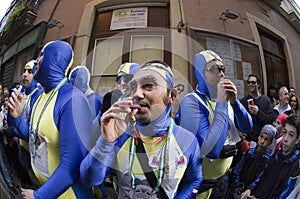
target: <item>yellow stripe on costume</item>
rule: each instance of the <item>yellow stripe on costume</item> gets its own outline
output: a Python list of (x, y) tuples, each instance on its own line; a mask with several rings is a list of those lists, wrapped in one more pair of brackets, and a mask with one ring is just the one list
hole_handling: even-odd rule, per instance
[[(228, 170), (229, 169), (233, 159), (233, 157), (230, 157), (225, 159), (221, 159), (211, 160), (205, 157), (203, 158), (202, 167), (203, 179), (206, 180), (212, 179), (216, 179), (224, 175)], [(209, 118), (208, 118), (211, 124), (212, 123), (214, 116), (214, 112), (216, 103), (214, 102), (208, 102), (209, 112), (210, 110)], [(205, 199), (210, 197), (212, 190), (213, 189), (209, 189), (208, 191), (198, 194), (197, 194), (196, 198), (199, 199)], [(228, 106), (228, 114), (234, 114), (234, 112), (231, 106), (229, 104)]]
[(130, 66), (133, 64), (131, 63), (125, 63), (121, 65), (117, 73), (119, 74), (121, 72), (128, 74), (130, 74)]
[[(44, 152), (47, 154), (42, 154), (47, 162), (47, 172), (50, 177), (58, 166), (60, 162), (60, 147), (59, 132), (55, 124), (53, 116), (53, 112), (58, 93), (56, 93), (51, 100), (41, 118), (38, 130), (38, 132), (41, 141), (44, 145), (46, 149)], [(50, 96), (52, 92), (43, 93), (39, 96), (40, 100), (37, 99), (32, 110), (36, 110), (34, 115), (33, 122), (32, 120), (34, 129), (36, 128), (38, 119), (43, 108), (47, 100)], [(48, 179), (48, 177), (41, 173), (37, 168), (32, 160), (32, 166), (33, 170), (39, 181), (43, 185)], [(59, 199), (75, 199), (76, 197), (71, 187), (59, 197)], [(37, 164), (41, 164), (38, 161)], [(41, 146), (42, 144), (38, 145)]]

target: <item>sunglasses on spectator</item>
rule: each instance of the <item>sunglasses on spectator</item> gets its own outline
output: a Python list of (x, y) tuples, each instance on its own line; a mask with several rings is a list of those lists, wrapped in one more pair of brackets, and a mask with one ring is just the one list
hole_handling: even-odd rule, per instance
[(247, 83), (248, 85), (253, 84), (253, 85), (257, 83), (256, 81), (247, 81)]
[(119, 84), (121, 84), (122, 81), (125, 81), (123, 82), (128, 83), (133, 77), (133, 75), (131, 74), (124, 74), (126, 75), (121, 75), (116, 77), (116, 82)]
[(32, 73), (32, 69), (24, 69), (23, 73), (27, 72), (26, 71), (30, 74)]
[(205, 71), (215, 74), (219, 74), (221, 72), (225, 73), (225, 67), (223, 66), (213, 65), (211, 66), (210, 66), (206, 68), (205, 67)]

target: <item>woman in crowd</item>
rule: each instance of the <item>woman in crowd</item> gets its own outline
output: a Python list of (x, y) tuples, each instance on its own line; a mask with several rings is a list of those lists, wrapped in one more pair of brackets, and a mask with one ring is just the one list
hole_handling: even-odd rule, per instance
[(291, 95), (289, 101), (289, 103), (292, 108), (297, 115), (300, 115), (299, 104), (299, 99), (297, 95)]

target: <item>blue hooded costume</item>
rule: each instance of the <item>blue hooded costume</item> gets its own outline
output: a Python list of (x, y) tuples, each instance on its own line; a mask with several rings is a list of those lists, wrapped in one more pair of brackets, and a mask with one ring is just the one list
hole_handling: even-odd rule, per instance
[(90, 109), (91, 111), (93, 123), (93, 131), (92, 129), (93, 134), (91, 140), (91, 146), (93, 146), (99, 136), (99, 132), (100, 128), (99, 122), (101, 115), (100, 108), (101, 110), (102, 104), (102, 98), (90, 88), (89, 84), (90, 80), (90, 74), (88, 69), (84, 66), (76, 66), (70, 73), (69, 77), (71, 84), (82, 91), (86, 96), (88, 100)]
[[(11, 120), (13, 126), (15, 126), (14, 133), (17, 137), (27, 134), (25, 133), (29, 131), (29, 119), (32, 107), (34, 103), (39, 96), (43, 91), (43, 88), (39, 85), (38, 84), (36, 79), (32, 79), (31, 83), (28, 88), (25, 89), (25, 92), (23, 98), (25, 102), (24, 105), (22, 113), (19, 117), (15, 119), (10, 116)], [(35, 72), (35, 67), (34, 60), (31, 60), (25, 65), (29, 66), (32, 70), (33, 75)], [(28, 137), (23, 137), (21, 138), (27, 142), (28, 142)], [(24, 147), (28, 150), (29, 150), (27, 145), (26, 143)], [(20, 142), (22, 146), (25, 143), (21, 141)]]
[[(225, 143), (230, 144), (232, 141), (234, 144), (240, 140), (238, 136), (236, 127), (241, 131), (245, 133), (250, 133), (252, 128), (252, 122), (251, 117), (239, 101), (229, 106), (229, 103), (225, 102), (215, 102), (217, 94), (216, 88), (208, 84), (205, 78), (205, 67), (207, 63), (213, 60), (217, 60), (222, 61), (218, 55), (212, 51), (208, 50), (209, 51), (203, 51), (195, 55), (194, 64), (194, 73), (198, 84), (196, 90), (192, 93), (187, 94), (180, 103), (178, 112), (176, 116), (177, 123), (194, 134), (197, 138), (200, 145), (201, 152), (200, 156), (201, 158), (208, 157), (203, 160), (203, 175), (206, 180), (218, 178), (226, 173), (232, 161), (232, 157), (220, 160), (219, 157)], [(208, 159), (218, 159), (213, 166), (209, 164), (214, 161)], [(229, 129), (234, 132), (230, 138), (229, 136)], [(205, 166), (207, 162), (209, 166)]]
[[(101, 113), (103, 113), (109, 109), (111, 105), (120, 99), (122, 99), (125, 97), (119, 88), (117, 89), (112, 91), (105, 94), (103, 98), (103, 105), (101, 108)], [(129, 74), (133, 76), (139, 70), (141, 66), (139, 64), (135, 63), (123, 63), (118, 70), (118, 74), (117, 79), (124, 75), (129, 75)], [(99, 117), (100, 119), (100, 116)]]
[(29, 131), (22, 134), (21, 137), (29, 141), (32, 167), (34, 172), (41, 184), (40, 188), (34, 191), (34, 198), (92, 198), (92, 190), (82, 185), (79, 176), (79, 167), (80, 163), (87, 153), (87, 146), (89, 145), (91, 133), (91, 116), (87, 99), (81, 91), (75, 88), (66, 81), (66, 74), (69, 67), (71, 66), (73, 58), (73, 52), (71, 47), (68, 43), (61, 41), (54, 41), (45, 45), (43, 49), (43, 60), (38, 70), (35, 75), (36, 80), (44, 87), (44, 91), (35, 102), (31, 111)]
[[(15, 119), (11, 117), (10, 113), (8, 111), (9, 126), (14, 126), (14, 134), (16, 137), (20, 137), (23, 135), (28, 134), (29, 128), (29, 119), (32, 107), (39, 95), (43, 92), (43, 88), (37, 84), (37, 80), (33, 79), (30, 84), (25, 90), (24, 86), (23, 88), (25, 92), (23, 95), (24, 104), (23, 108), (22, 113), (19, 117)], [(37, 181), (34, 176), (32, 172), (31, 166), (29, 149), (28, 142), (28, 137), (22, 137), (22, 139), (19, 139), (18, 161), (25, 170), (21, 171), (25, 173), (20, 176), (22, 183), (28, 183), (32, 185)], [(30, 68), (32, 72), (32, 77), (34, 73), (36, 65), (35, 64), (35, 60), (30, 60), (32, 61), (27, 62), (25, 66)]]
[(85, 94), (87, 98), (92, 112), (93, 117), (94, 119), (99, 112), (101, 108), (102, 104), (102, 98), (89, 87), (90, 78), (90, 74), (88, 69), (84, 66), (76, 66), (71, 72), (69, 76), (69, 77), (71, 84), (78, 88)]
[[(165, 141), (159, 142), (153, 145), (143, 144), (149, 160), (148, 164), (153, 170), (157, 178), (161, 177), (161, 186), (164, 190), (168, 198), (191, 198), (195, 196), (195, 191), (199, 188), (202, 178), (200, 163), (200, 158), (196, 155), (200, 153), (199, 146), (195, 137), (190, 132), (175, 124), (170, 116), (171, 104), (168, 104), (166, 110), (156, 119), (148, 123), (143, 123), (136, 121), (136, 129), (140, 132), (140, 136), (148, 142), (153, 144), (168, 132)], [(80, 171), (82, 180), (89, 186), (94, 186), (102, 183), (105, 178), (106, 174), (112, 167), (116, 169), (118, 178), (119, 198), (133, 198), (136, 193), (145, 189), (152, 191), (152, 189), (147, 181), (143, 170), (135, 153), (135, 149), (131, 150), (134, 145), (132, 130), (133, 126), (129, 126), (124, 134), (122, 134), (115, 142), (108, 142), (101, 136), (86, 158), (82, 161)], [(172, 89), (174, 82), (172, 75), (164, 70), (159, 71), (157, 68), (150, 65), (149, 67), (144, 67), (140, 70), (153, 70), (159, 73), (164, 78)], [(167, 167), (158, 172), (159, 166), (162, 160), (168, 160)], [(165, 144), (165, 142), (168, 150), (163, 154)], [(160, 159), (164, 154), (164, 158)]]

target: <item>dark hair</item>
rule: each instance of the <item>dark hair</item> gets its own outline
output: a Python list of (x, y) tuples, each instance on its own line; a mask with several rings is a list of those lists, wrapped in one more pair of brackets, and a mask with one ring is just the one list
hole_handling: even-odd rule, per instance
[(261, 87), (261, 80), (258, 76), (254, 74), (250, 74), (248, 77), (248, 81), (250, 77), (255, 77), (256, 79), (257, 85), (258, 83), (258, 89), (262, 88)]
[(295, 114), (293, 114), (289, 115), (286, 119), (286, 123), (291, 125), (295, 127), (297, 132), (297, 138), (300, 134), (300, 120), (299, 116)]
[(279, 86), (277, 85), (279, 84), (273, 83), (269, 85), (268, 90), (269, 90), (273, 89), (277, 91)]
[[(278, 84), (274, 83), (273, 83), (268, 86), (268, 90), (267, 93), (268, 97), (278, 99), (278, 91), (279, 87)], [(274, 90), (275, 92), (275, 96), (271, 95), (271, 90)]]
[(295, 97), (297, 102), (296, 106), (295, 111), (299, 109), (299, 99), (297, 95), (291, 95), (289, 100), (289, 104), (291, 104), (291, 101), (292, 97)]

